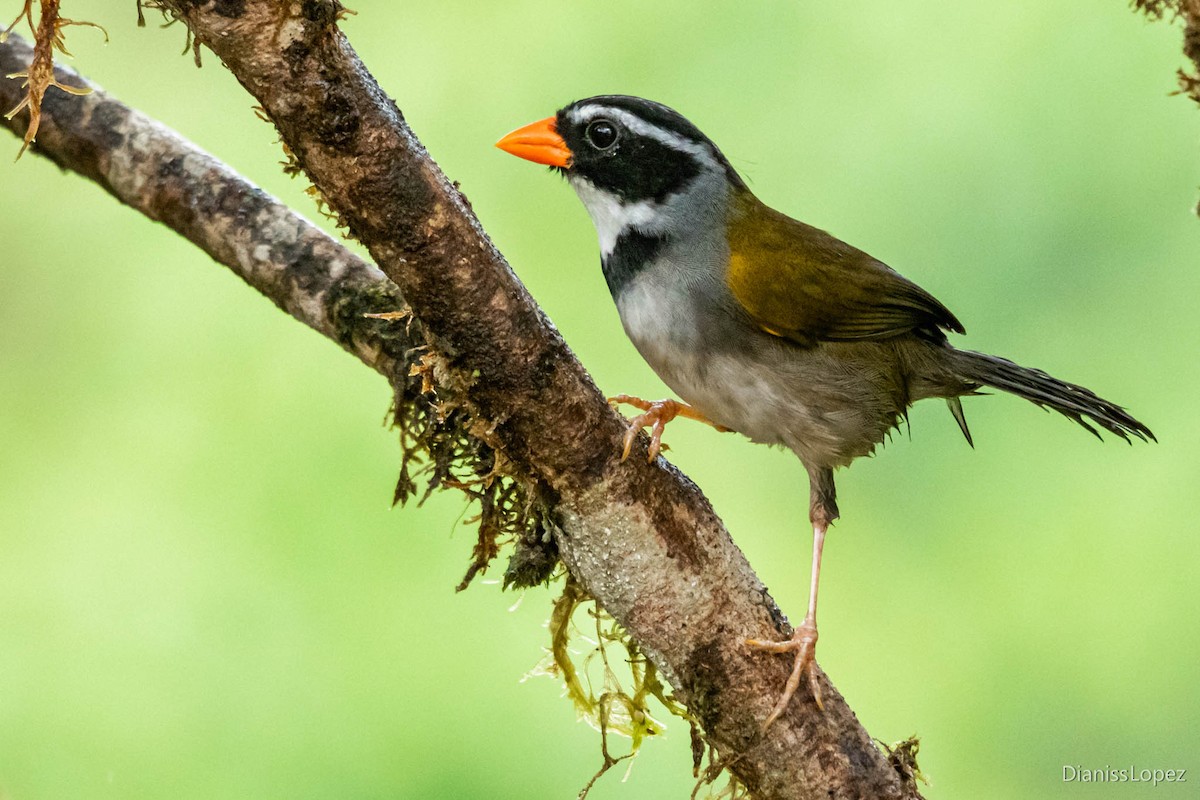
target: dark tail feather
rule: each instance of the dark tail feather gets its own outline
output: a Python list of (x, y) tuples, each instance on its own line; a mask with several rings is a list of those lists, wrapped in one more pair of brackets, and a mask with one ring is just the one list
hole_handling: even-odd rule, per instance
[(946, 398), (947, 404), (959, 427), (970, 447), (974, 447), (973, 440), (965, 417), (960, 398), (956, 397)]
[(1100, 434), (1089, 421), (1129, 442), (1131, 436), (1146, 440), (1157, 441), (1150, 429), (1134, 418), (1121, 407), (1103, 399), (1084, 387), (1059, 380), (1038, 369), (1023, 367), (1005, 359), (977, 352), (954, 350), (954, 365), (963, 379), (1012, 393), (1045, 408), (1051, 409), (1071, 419), (1101, 439)]

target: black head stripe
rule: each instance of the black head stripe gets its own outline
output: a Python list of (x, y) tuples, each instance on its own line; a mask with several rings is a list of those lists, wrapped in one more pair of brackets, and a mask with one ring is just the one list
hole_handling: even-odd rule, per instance
[(590, 105), (609, 107), (627, 112), (654, 126), (679, 135), (692, 142), (712, 146), (710, 140), (694, 125), (679, 113), (662, 104), (636, 97), (620, 95), (603, 95), (584, 99), (571, 104), (568, 109)]
[(643, 200), (662, 202), (671, 195), (683, 191), (701, 171), (701, 165), (694, 154), (683, 152), (655, 140), (625, 133), (610, 150), (595, 154), (583, 141), (577, 130), (564, 137), (574, 156), (571, 169), (586, 178), (598, 188), (612, 193), (625, 202), (637, 202)]
[[(589, 144), (585, 136), (586, 124), (604, 116), (603, 109), (608, 108), (636, 117), (647, 124), (704, 150), (726, 173), (728, 179), (737, 186), (745, 185), (715, 145), (689, 121), (667, 106), (639, 98), (620, 95), (607, 95), (588, 98), (572, 103), (558, 112), (557, 127), (572, 153), (571, 171), (589, 180), (598, 188), (611, 192), (627, 203), (650, 199), (660, 202), (672, 194), (683, 191), (705, 167), (701, 156), (669, 145), (655, 138), (630, 131), (620, 124), (620, 114), (614, 114), (612, 118), (619, 128), (619, 137), (615, 145), (602, 151)], [(586, 120), (572, 119), (572, 111), (585, 106), (600, 109)]]

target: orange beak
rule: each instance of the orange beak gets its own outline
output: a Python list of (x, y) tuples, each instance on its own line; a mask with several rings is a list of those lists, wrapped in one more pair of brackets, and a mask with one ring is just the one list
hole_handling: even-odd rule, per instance
[(496, 147), (511, 154), (536, 163), (565, 168), (570, 165), (571, 151), (556, 130), (555, 117), (549, 117), (514, 130), (496, 142)]

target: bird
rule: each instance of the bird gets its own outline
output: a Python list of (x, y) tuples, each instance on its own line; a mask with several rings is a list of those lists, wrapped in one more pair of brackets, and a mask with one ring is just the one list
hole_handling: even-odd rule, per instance
[(614, 404), (629, 403), (642, 412), (630, 419), (621, 457), (627, 459), (638, 432), (650, 427), (649, 460), (658, 458), (664, 425), (680, 415), (793, 451), (807, 471), (813, 542), (808, 609), (803, 621), (785, 641), (745, 640), (753, 650), (792, 654), (792, 667), (783, 691), (762, 725), (765, 730), (782, 714), (804, 681), (817, 707), (823, 709), (814, 656), (818, 635), (816, 616), (822, 552), (828, 528), (839, 516), (833, 472), (870, 453), (901, 424), (913, 402), (934, 397), (944, 400), (968, 444), (974, 446), (960, 399), (989, 388), (1007, 392), (1064, 415), (1102, 439), (1097, 427), (1125, 440), (1156, 440), (1151, 430), (1119, 406), (1083, 387), (996, 356), (954, 347), (947, 335), (966, 333), (960, 320), (934, 296), (877, 259), (818, 228), (794, 219), (760, 201), (718, 147), (684, 116), (663, 104), (628, 95), (600, 95), (572, 102), (549, 117), (514, 130), (495, 143), (501, 150), (562, 173), (587, 210), (598, 234), (602, 271), (626, 334), (648, 364), (679, 399), (650, 401), (623, 394), (609, 399)]

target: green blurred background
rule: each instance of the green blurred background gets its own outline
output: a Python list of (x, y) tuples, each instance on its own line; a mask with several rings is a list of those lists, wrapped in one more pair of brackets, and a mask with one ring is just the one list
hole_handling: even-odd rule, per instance
[[(931, 290), (968, 324), (965, 344), (1044, 368), (1129, 406), (1158, 433), (1161, 445), (1100, 444), (1073, 425), (1008, 396), (967, 400), (977, 451), (969, 450), (941, 403), (915, 408), (911, 432), (840, 476), (843, 517), (827, 543), (819, 658), (872, 734), (888, 741), (919, 733), (930, 798), (1128, 797), (1148, 786), (1063, 784), (1063, 765), (1189, 768), (1189, 784), (1158, 787), (1156, 797), (1194, 797), (1200, 778), (1200, 539), (1200, 428), (1196, 416), (1200, 223), (1189, 211), (1198, 194), (1197, 109), (1172, 91), (1181, 31), (1137, 17), (1120, 2), (1022, 0), (997, 6), (864, 0), (833, 3), (531, 2), (359, 3), (343, 29), (449, 176), (460, 181), (486, 227), (604, 390), (658, 396), (665, 391), (623, 336), (603, 283), (592, 225), (565, 182), (491, 148), (501, 133), (601, 91), (639, 94), (674, 105), (716, 140), (764, 200), (869, 250)], [(520, 681), (542, 656), (551, 591), (503, 594), (493, 582), (454, 594), (473, 540), (459, 495), (438, 495), (423, 508), (388, 508), (399, 456), (396, 436), (380, 425), (390, 400), (383, 380), (279, 311), (179, 238), (33, 155), (12, 164), (18, 141), (7, 137), (0, 162), (0, 798), (571, 798), (600, 764), (599, 742), (548, 678)], [(127, 102), (166, 122), (313, 218), (303, 183), (283, 177), (273, 128), (254, 117), (251, 100), (207, 51), (203, 71), (181, 55), (183, 28), (137, 30), (133, 0), (64, 3), (65, 14), (104, 23), (113, 39), (71, 28), (73, 64)], [(671, 458), (700, 484), (786, 612), (803, 614), (809, 548), (804, 473), (792, 457), (684, 422), (670, 428)], [(619, 769), (596, 785), (592, 798), (687, 797), (692, 787), (687, 729), (676, 721), (663, 740), (648, 743), (624, 784)]]

